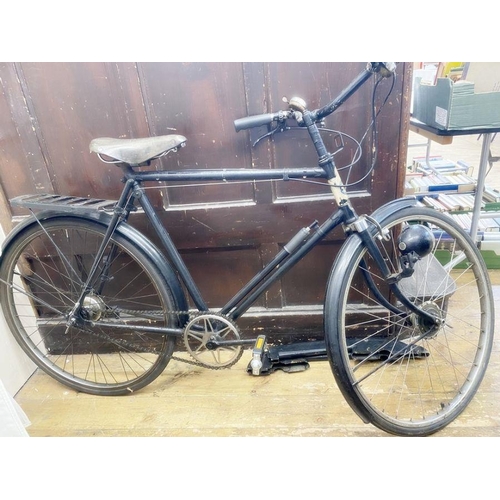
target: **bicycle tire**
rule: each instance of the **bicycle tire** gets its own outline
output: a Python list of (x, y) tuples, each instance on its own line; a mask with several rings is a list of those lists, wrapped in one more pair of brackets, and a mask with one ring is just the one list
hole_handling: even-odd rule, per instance
[(78, 391), (98, 395), (127, 395), (146, 386), (162, 373), (173, 353), (175, 341), (172, 336), (147, 334), (143, 332), (114, 330), (105, 324), (110, 321), (131, 326), (149, 324), (160, 326), (175, 326), (176, 316), (168, 312), (176, 310), (172, 289), (147, 253), (131, 239), (115, 232), (100, 263), (98, 276), (85, 300), (84, 312), (94, 325), (68, 326), (67, 319), (81, 293), (82, 287), (106, 230), (106, 226), (96, 221), (72, 216), (61, 216), (39, 221), (28, 226), (16, 235), (5, 250), (0, 271), (0, 299), (6, 320), (17, 342), (38, 367), (60, 382)]
[(414, 206), (382, 217), (379, 224), (392, 235), (388, 243), (382, 238), (375, 238), (392, 273), (401, 271), (394, 242), (402, 228), (409, 224), (422, 224), (431, 229), (435, 236), (435, 243), (431, 253), (416, 264), (413, 277), (400, 279), (400, 286), (407, 298), (443, 320), (442, 326), (431, 328), (407, 309), (403, 318), (382, 306), (368, 286), (365, 276), (370, 276), (382, 294), (400, 309), (405, 310), (401, 303), (395, 303), (360, 238), (354, 235), (344, 244), (330, 275), (325, 302), (325, 338), (330, 365), (340, 390), (354, 411), (364, 420), (391, 434), (407, 436), (422, 436), (435, 433), (451, 423), (471, 402), (484, 376), (492, 348), (494, 329), (494, 302), (488, 273), (480, 252), (468, 234), (458, 226), (450, 216), (425, 207)]

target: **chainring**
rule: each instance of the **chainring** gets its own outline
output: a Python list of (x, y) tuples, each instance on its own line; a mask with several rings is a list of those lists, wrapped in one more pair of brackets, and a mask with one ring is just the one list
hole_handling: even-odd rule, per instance
[(227, 317), (220, 314), (212, 313), (200, 313), (193, 317), (188, 323), (185, 328), (183, 336), (184, 343), (186, 350), (195, 361), (197, 365), (212, 369), (229, 368), (239, 361), (243, 353), (243, 345), (231, 346), (222, 346), (214, 348), (210, 348), (206, 345), (213, 340), (226, 341), (236, 341), (240, 340), (240, 335), (239, 330), (235, 323)]

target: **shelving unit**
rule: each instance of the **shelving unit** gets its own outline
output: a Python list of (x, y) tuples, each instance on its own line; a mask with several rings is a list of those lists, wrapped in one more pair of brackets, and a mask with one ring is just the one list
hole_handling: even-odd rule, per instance
[[(423, 204), (449, 214), (462, 228), (469, 232), (476, 221), (476, 239), (489, 269), (500, 269), (500, 192), (483, 184), (481, 203), (477, 202), (478, 182), (473, 176), (473, 168), (464, 162), (459, 160), (455, 162), (445, 159), (441, 156), (427, 156), (414, 157), (407, 173), (405, 185), (405, 195), (415, 195)], [(475, 213), (479, 205), (480, 213)]]

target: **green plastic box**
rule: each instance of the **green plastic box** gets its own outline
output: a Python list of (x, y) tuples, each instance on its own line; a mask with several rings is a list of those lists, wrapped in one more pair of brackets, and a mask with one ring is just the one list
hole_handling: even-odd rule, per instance
[(416, 78), (414, 88), (413, 117), (424, 124), (443, 130), (460, 130), (474, 128), (500, 128), (500, 92), (487, 92), (475, 93), (474, 83), (463, 81), (454, 82), (448, 78), (438, 78), (435, 85), (421, 83), (422, 78)]

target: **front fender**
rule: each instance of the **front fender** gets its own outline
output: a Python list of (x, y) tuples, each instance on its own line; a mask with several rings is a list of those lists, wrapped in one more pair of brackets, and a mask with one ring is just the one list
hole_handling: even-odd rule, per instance
[[(341, 295), (340, 288), (352, 259), (359, 251), (362, 241), (357, 232), (352, 232), (342, 246), (336, 257), (329, 276), (326, 289), (324, 307), (324, 322), (325, 340), (332, 370), (341, 391), (351, 407), (364, 423), (370, 423), (372, 418), (370, 413), (360, 408), (353, 400), (352, 392), (347, 389), (351, 382), (345, 378), (345, 374), (337, 367), (346, 360), (335, 359), (331, 354), (332, 348), (328, 346), (335, 342), (335, 336), (337, 331), (338, 319), (335, 311)], [(414, 206), (419, 202), (412, 196), (394, 200), (382, 206), (371, 214), (371, 218), (381, 224), (391, 213)], [(370, 224), (370, 230), (374, 235), (377, 230), (376, 225)]]
[[(410, 196), (393, 200), (381, 206), (372, 213), (370, 217), (380, 224), (387, 216), (396, 211), (416, 205), (418, 201), (415, 197)], [(333, 268), (336, 268), (342, 260), (340, 257), (344, 254), (351, 255), (356, 245), (358, 245), (361, 240), (357, 232), (352, 232), (343, 244), (335, 260)], [(370, 229), (374, 234), (377, 230), (376, 226), (370, 224)]]
[(383, 205), (374, 211), (370, 216), (379, 222), (391, 213), (404, 208), (415, 206), (418, 202), (417, 198), (412, 196), (407, 196), (409, 197), (399, 198), (391, 201)]

